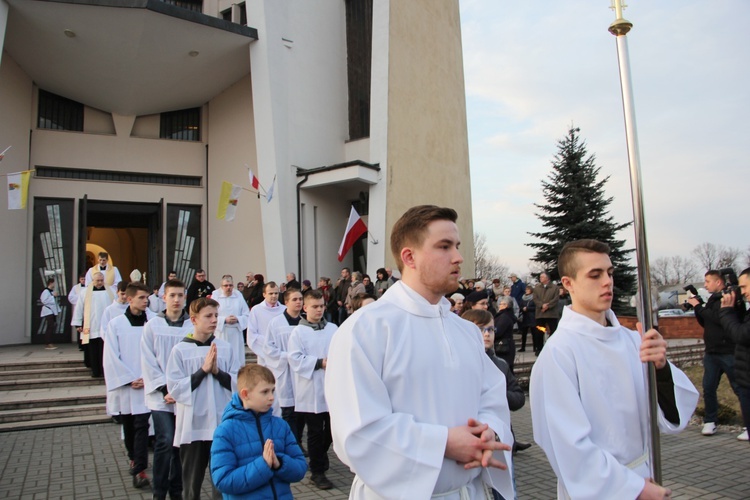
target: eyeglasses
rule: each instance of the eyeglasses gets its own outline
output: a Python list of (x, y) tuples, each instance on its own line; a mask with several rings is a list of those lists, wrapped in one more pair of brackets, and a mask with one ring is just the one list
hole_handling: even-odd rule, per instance
[(493, 326), (494, 327), (485, 327), (481, 328), (483, 334), (484, 333), (496, 333), (497, 329)]

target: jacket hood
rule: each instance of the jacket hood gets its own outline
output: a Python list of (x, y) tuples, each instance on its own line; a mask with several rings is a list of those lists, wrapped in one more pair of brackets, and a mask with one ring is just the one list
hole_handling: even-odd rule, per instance
[(256, 413), (262, 419), (269, 418), (272, 416), (273, 408), (263, 413), (257, 413), (252, 410), (248, 410), (244, 409), (242, 401), (240, 398), (239, 393), (235, 392), (232, 396), (232, 398), (225, 408), (222, 417), (222, 421), (231, 419), (250, 420), (254, 420)]

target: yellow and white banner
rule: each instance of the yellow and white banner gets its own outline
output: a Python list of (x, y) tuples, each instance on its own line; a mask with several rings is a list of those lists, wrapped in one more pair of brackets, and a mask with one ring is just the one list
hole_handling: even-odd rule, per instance
[(22, 171), (24, 172), (11, 173), (7, 175), (8, 197), (8, 209), (11, 210), (25, 209), (27, 204), (29, 178), (30, 178), (31, 171)]
[(238, 200), (242, 187), (225, 181), (223, 180), (217, 214), (217, 219), (223, 219), (227, 221), (232, 221), (235, 216)]

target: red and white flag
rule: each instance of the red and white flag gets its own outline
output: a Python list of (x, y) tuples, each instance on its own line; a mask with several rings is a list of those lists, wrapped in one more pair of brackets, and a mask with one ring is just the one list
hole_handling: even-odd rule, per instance
[(260, 189), (259, 188), (259, 182), (258, 178), (254, 176), (253, 172), (249, 169), (248, 170), (249, 174), (249, 178), (251, 186), (256, 190)]
[(338, 252), (338, 261), (341, 262), (347, 253), (358, 239), (367, 232), (367, 227), (355, 209), (352, 206), (345, 233)]

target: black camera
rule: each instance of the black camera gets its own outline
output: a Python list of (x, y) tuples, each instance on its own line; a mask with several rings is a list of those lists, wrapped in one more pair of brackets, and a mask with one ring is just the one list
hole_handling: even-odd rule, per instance
[[(705, 302), (703, 300), (696, 289), (693, 285), (688, 285), (684, 287), (683, 286), (683, 290), (688, 292), (692, 294), (693, 298), (697, 299), (701, 305)], [(687, 310), (694, 308), (690, 303), (686, 302), (682, 306)]]
[(735, 306), (741, 305), (744, 301), (739, 287), (738, 278), (735, 272), (732, 268), (723, 268), (719, 270), (725, 285), (721, 295), (726, 295), (732, 292), (735, 294)]

